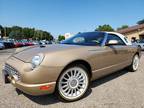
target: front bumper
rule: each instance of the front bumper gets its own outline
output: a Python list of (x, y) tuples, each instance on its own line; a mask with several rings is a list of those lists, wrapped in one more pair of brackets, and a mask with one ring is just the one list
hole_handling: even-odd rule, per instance
[(10, 83), (15, 87), (19, 89), (25, 93), (28, 94), (37, 96), (35, 95), (39, 95), (50, 94), (52, 93), (56, 90), (55, 89), (56, 82), (52, 82), (39, 84), (26, 84), (20, 81), (17, 81), (14, 76), (9, 74), (6, 70), (3, 69), (2, 73), (3, 73), (4, 82), (6, 83)]

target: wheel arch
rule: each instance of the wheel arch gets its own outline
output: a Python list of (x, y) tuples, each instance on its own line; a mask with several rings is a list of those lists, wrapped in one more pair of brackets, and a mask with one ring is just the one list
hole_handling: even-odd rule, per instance
[(65, 70), (69, 67), (73, 65), (75, 65), (78, 64), (76, 65), (80, 64), (84, 65), (86, 69), (87, 68), (88, 69), (88, 73), (90, 77), (91, 80), (92, 74), (92, 69), (89, 63), (85, 60), (77, 59), (79, 60), (75, 60), (70, 62), (63, 68), (58, 77), (56, 82), (58, 82), (59, 78), (64, 71)]
[(141, 51), (139, 50), (136, 52), (135, 52), (134, 56), (137, 54), (139, 57), (140, 59), (141, 55)]
[[(92, 75), (91, 67), (89, 63), (87, 61), (83, 60), (75, 60), (69, 63), (64, 67), (60, 73), (58, 78), (57, 78), (55, 90), (55, 94), (59, 96), (60, 95), (58, 89), (58, 83), (59, 79), (63, 72), (71, 66), (81, 64), (85, 66), (85, 68), (89, 69), (88, 70), (88, 74), (90, 79), (91, 79)], [(60, 98), (63, 102), (63, 99), (59, 97), (59, 100)], [(80, 98), (82, 97), (78, 98), (78, 101)], [(68, 99), (67, 101), (69, 101)], [(89, 81), (90, 81), (90, 80), (89, 79)], [(72, 99), (72, 101), (73, 101), (73, 100)], [(75, 100), (74, 99), (74, 101), (75, 101)]]

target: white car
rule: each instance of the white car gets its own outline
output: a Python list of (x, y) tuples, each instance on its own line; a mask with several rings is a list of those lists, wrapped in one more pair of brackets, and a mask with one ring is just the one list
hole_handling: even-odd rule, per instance
[(133, 44), (138, 46), (141, 50), (144, 50), (144, 40), (140, 40), (134, 43)]

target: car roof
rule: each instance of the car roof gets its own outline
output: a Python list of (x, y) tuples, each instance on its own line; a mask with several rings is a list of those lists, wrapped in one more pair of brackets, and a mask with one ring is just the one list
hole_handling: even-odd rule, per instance
[(119, 33), (115, 32), (102, 31), (94, 31), (92, 32), (83, 32), (86, 33), (96, 33), (96, 32), (100, 33), (113, 34), (118, 36), (123, 40), (126, 45), (132, 45), (131, 41), (130, 41), (126, 38), (127, 37)]

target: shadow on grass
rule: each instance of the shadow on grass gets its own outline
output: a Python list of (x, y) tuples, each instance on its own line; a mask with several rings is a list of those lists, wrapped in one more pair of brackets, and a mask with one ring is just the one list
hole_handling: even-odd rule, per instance
[[(40, 96), (33, 96), (26, 94), (21, 91), (17, 89), (16, 88), (16, 93), (17, 91), (18, 95), (22, 94), (28, 98), (32, 101), (38, 104), (43, 105), (48, 105), (57, 103), (61, 102), (57, 97), (55, 94), (46, 95)], [(118, 71), (114, 73), (104, 77), (96, 80), (91, 83), (90, 87), (87, 92), (83, 98), (84, 98), (90, 95), (92, 91), (91, 87), (92, 88), (97, 87), (100, 85), (112, 80), (121, 76), (128, 73), (128, 72), (125, 68), (125, 70)]]

